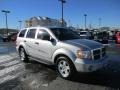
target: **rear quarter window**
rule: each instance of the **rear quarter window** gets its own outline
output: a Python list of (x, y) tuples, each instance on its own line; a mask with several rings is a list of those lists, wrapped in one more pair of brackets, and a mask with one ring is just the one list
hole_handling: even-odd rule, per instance
[(19, 35), (18, 37), (24, 37), (26, 30), (22, 30)]

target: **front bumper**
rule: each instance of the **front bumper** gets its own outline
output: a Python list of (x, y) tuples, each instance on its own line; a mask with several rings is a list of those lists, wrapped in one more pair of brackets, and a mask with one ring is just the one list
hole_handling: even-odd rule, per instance
[(108, 59), (106, 55), (104, 58), (94, 61), (90, 60), (77, 59), (79, 58), (76, 59), (74, 65), (75, 63), (76, 70), (79, 72), (91, 72), (95, 71), (104, 67), (108, 64)]

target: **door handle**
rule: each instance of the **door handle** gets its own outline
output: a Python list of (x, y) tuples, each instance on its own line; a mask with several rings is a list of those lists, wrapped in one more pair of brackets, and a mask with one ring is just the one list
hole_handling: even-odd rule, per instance
[(39, 45), (39, 42), (35, 42), (35, 44)]

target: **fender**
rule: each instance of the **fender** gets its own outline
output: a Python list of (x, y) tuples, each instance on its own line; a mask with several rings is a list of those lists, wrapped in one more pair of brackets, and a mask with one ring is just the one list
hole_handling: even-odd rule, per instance
[(26, 46), (22, 41), (18, 47), (18, 51), (21, 45), (24, 49), (27, 55), (29, 55), (28, 51), (27, 50)]
[(59, 48), (61, 49), (57, 49), (53, 54), (52, 57), (52, 61), (54, 64), (55, 58), (56, 56), (62, 54), (67, 56), (72, 60), (73, 64), (76, 58), (76, 55), (71, 51), (65, 48)]

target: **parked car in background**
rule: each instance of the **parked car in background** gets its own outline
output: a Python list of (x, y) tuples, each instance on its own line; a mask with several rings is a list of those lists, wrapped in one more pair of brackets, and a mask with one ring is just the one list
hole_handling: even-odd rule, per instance
[(3, 38), (3, 42), (9, 42), (10, 40), (11, 39), (7, 36), (9, 35), (4, 35)]
[(81, 31), (79, 32), (81, 39), (92, 39), (92, 33), (88, 31), (82, 30), (84, 31)]
[(97, 41), (103, 44), (108, 44), (109, 36), (108, 32), (107, 31), (104, 31), (97, 33), (97, 37), (96, 41)]
[(100, 69), (106, 65), (107, 65), (107, 59), (106, 50), (104, 46), (102, 44), (92, 40), (84, 39), (80, 39), (80, 36), (74, 31), (67, 28), (57, 27), (43, 27), (37, 26), (39, 27), (31, 27), (22, 29), (19, 33), (17, 37), (16, 44), (16, 48), (19, 53), (20, 59), (21, 61), (25, 61), (28, 62), (30, 58), (37, 61), (47, 64), (52, 65), (50, 64), (55, 65), (58, 72), (61, 77), (67, 79), (71, 78), (71, 77), (77, 73), (74, 72), (92, 72), (97, 70)]
[(118, 45), (119, 42), (120, 45), (120, 31), (118, 31), (115, 35), (115, 41)]
[(2, 38), (3, 42), (16, 41), (17, 36), (17, 32), (13, 33), (8, 34), (10, 35), (2, 35)]
[(17, 35), (19, 33), (15, 32), (17, 33), (12, 33), (9, 37), (11, 41), (16, 41)]
[(3, 41), (3, 37), (0, 33), (0, 42)]

